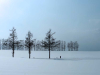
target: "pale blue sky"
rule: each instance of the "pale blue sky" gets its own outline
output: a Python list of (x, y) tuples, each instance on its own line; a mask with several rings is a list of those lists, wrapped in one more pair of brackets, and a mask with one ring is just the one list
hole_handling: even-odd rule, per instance
[(57, 33), (53, 36), (58, 40), (62, 40), (67, 42), (65, 43), (67, 43), (71, 41), (78, 41), (78, 42), (80, 46), (79, 50), (100, 50), (100, 0), (0, 0), (0, 32), (1, 34), (0, 39), (7, 38), (9, 37), (10, 31), (8, 31), (14, 27), (16, 28), (16, 30), (18, 37), (19, 41), (21, 39), (25, 39), (25, 37), (26, 35), (29, 30), (33, 33), (33, 39), (41, 40), (45, 38), (45, 35), (49, 29), (52, 29), (52, 32), (56, 32)]

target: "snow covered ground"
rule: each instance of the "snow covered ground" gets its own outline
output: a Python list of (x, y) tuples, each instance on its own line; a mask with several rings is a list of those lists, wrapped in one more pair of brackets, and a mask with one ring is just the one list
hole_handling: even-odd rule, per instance
[[(12, 51), (10, 50), (0, 50), (0, 75), (100, 75), (100, 52), (98, 51), (51, 51), (51, 59), (48, 59), (49, 55), (48, 56), (49, 52), (47, 51), (32, 51), (31, 54), (31, 59), (28, 58), (29, 54), (28, 56), (28, 51), (15, 51), (15, 56), (13, 59), (12, 55)], [(59, 57), (61, 56), (62, 58), (60, 59)]]

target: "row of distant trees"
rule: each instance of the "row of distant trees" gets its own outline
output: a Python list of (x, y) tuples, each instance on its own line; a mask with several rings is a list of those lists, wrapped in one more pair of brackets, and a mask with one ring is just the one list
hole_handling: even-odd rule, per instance
[[(47, 51), (49, 50), (43, 47), (42, 46), (42, 41), (38, 41), (40, 40), (36, 41), (36, 39), (34, 39), (33, 42), (34, 44), (32, 50), (37, 51)], [(0, 49), (3, 50), (11, 50), (12, 48), (10, 46), (10, 40), (8, 39), (3, 39), (1, 40), (0, 41)], [(14, 46), (15, 51), (16, 50), (27, 50), (27, 48), (25, 46), (25, 40), (17, 40), (15, 45), (14, 43), (15, 48)], [(55, 48), (51, 48), (51, 51), (65, 51), (66, 49), (66, 42), (64, 41), (60, 41), (59, 39), (59, 44), (60, 42), (59, 47)]]
[[(34, 39), (34, 43), (33, 47), (34, 51), (48, 51), (48, 49), (46, 49), (43, 47), (42, 46), (42, 41), (38, 41), (40, 40), (36, 41), (36, 39)], [(5, 50), (11, 50), (11, 47), (9, 46), (10, 40), (8, 39), (3, 39), (1, 40), (0, 41), (0, 49)], [(27, 50), (27, 48), (25, 46), (25, 41), (23, 40), (17, 40), (14, 48), (16, 50)], [(79, 45), (78, 45), (77, 41), (73, 42), (71, 40), (71, 42), (67, 44), (68, 51), (78, 51), (78, 49)], [(66, 49), (66, 42), (64, 41), (60, 41), (59, 39), (59, 43), (60, 43), (58, 48), (52, 48), (51, 51), (65, 51)]]
[(76, 42), (72, 42), (71, 40), (71, 42), (67, 44), (68, 50), (71, 51), (78, 51), (79, 45), (76, 40)]
[[(54, 37), (53, 39), (53, 36), (55, 33), (56, 32), (52, 33), (51, 30), (48, 31), (44, 40), (40, 41), (36, 41), (36, 39), (33, 39), (33, 35), (29, 30), (25, 38), (25, 40), (17, 40), (17, 37), (16, 30), (14, 27), (11, 31), (10, 29), (11, 32), (10, 35), (8, 39), (3, 39), (2, 41), (2, 45), (0, 45), (2, 49), (9, 49), (7, 50), (12, 49), (12, 57), (14, 57), (14, 50), (17, 50), (15, 49), (20, 50), (28, 50), (29, 54), (29, 59), (30, 57), (31, 51), (34, 47), (34, 51), (41, 51), (39, 50), (43, 51), (47, 51), (45, 50), (49, 51), (49, 59), (50, 57), (50, 51), (65, 51), (66, 47), (66, 42), (64, 41), (59, 41), (61, 40), (56, 41)], [(68, 48), (72, 48), (72, 45), (69, 46), (69, 42), (67, 46)], [(72, 44), (71, 42), (70, 44)]]

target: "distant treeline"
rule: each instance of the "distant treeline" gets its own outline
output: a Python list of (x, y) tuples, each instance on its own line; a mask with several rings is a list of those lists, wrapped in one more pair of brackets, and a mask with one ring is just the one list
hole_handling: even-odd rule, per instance
[[(51, 47), (51, 51), (65, 51), (67, 47), (68, 49), (68, 51), (78, 51), (79, 44), (78, 46), (77, 40), (76, 42), (72, 42), (72, 41), (69, 43), (67, 45), (65, 41), (60, 41), (59, 39), (59, 44), (60, 42), (59, 47), (55, 48), (56, 47), (52, 48)], [(10, 43), (9, 39), (4, 39), (0, 40), (0, 50), (11, 50), (12, 49), (9, 45)], [(48, 49), (46, 49), (40, 45), (42, 45), (41, 41), (42, 42), (43, 41), (36, 40), (38, 41), (34, 40), (35, 41), (34, 44), (33, 50), (36, 51), (48, 51)], [(25, 48), (25, 40), (18, 40), (16, 41), (17, 45), (16, 43), (14, 49), (17, 50), (27, 50), (27, 48)]]
[[(69, 51), (78, 51), (79, 45), (77, 42), (76, 40), (76, 42), (72, 42), (71, 40), (71, 42), (66, 44), (66, 42), (64, 41), (58, 40), (60, 41), (56, 41), (60, 44), (56, 45), (59, 47), (51, 47), (50, 50), (53, 51), (66, 51), (66, 47), (68, 50)], [(9, 41), (12, 39), (7, 38), (9, 39), (4, 39), (0, 40), (0, 50), (11, 50), (12, 49), (11, 44), (12, 43), (13, 45), (12, 41)], [(41, 42), (44, 40), (40, 41), (35, 39), (33, 39), (33, 43), (32, 47), (33, 45), (32, 50), (37, 51), (47, 51), (49, 50), (42, 46), (43, 43)], [(14, 50), (27, 50), (27, 47), (25, 45), (25, 40), (15, 40), (14, 43), (15, 43), (14, 46)]]
[[(10, 50), (13, 49), (9, 46), (10, 42), (9, 39), (4, 39), (0, 40), (0, 50)], [(15, 45), (14, 43), (15, 48), (14, 46), (14, 50), (27, 50), (27, 48), (25, 46), (25, 40), (17, 40)], [(42, 48), (42, 43), (41, 42), (43, 41), (36, 40), (38, 41), (34, 40), (35, 42), (34, 43), (33, 50), (36, 51), (48, 51), (48, 49), (45, 49), (43, 46)], [(60, 42), (59, 47), (55, 48), (56, 47), (52, 48), (51, 47), (51, 51), (65, 51), (66, 49), (66, 42), (64, 41), (60, 41), (59, 39), (59, 44)]]
[(71, 40), (71, 42), (67, 44), (68, 50), (69, 51), (78, 51), (79, 46), (76, 40), (76, 42), (72, 42)]
[(9, 31), (11, 31), (9, 38), (8, 36), (8, 39), (4, 39), (0, 40), (0, 49), (5, 50), (12, 50), (12, 57), (14, 57), (14, 55), (15, 51), (13, 50), (28, 50), (29, 54), (29, 58), (30, 58), (31, 50), (38, 51), (49, 51), (49, 60), (50, 58), (50, 51), (66, 51), (66, 48), (67, 46), (69, 51), (73, 51), (74, 48), (74, 51), (78, 51), (79, 46), (77, 42), (72, 42), (72, 41), (66, 45), (66, 42), (65, 41), (57, 40), (54, 38), (53, 39), (53, 34), (54, 36), (55, 32), (53, 33), (51, 32), (51, 28), (46, 34), (46, 38), (45, 36), (44, 40), (40, 41), (35, 39), (33, 39), (33, 35), (29, 30), (28, 33), (26, 35), (25, 40), (18, 40), (17, 37), (16, 30), (13, 26), (13, 29)]

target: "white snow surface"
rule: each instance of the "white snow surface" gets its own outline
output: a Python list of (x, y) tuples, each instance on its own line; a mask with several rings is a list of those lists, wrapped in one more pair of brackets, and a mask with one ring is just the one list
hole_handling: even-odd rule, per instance
[[(12, 54), (12, 50), (0, 50), (0, 75), (100, 75), (100, 51), (51, 51), (51, 59), (48, 59), (49, 55), (49, 52), (47, 51), (32, 51), (31, 53), (31, 57), (29, 60), (28, 55), (29, 57), (28, 52), (29, 51), (15, 51), (15, 55), (13, 59)], [(62, 57), (60, 60), (60, 56)]]

